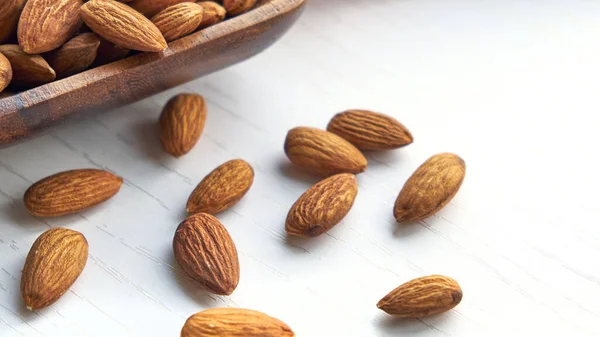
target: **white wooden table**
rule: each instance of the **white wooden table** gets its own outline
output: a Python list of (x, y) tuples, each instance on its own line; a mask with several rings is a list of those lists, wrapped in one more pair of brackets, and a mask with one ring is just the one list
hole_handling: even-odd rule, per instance
[[(410, 1), (311, 0), (300, 22), (274, 48), (247, 62), (126, 107), (63, 128), (40, 138), (0, 151), (0, 336), (177, 336), (187, 316), (210, 307), (232, 306), (259, 309), (288, 323), (299, 336), (323, 337), (336, 336), (600, 336), (600, 240), (597, 154), (600, 63), (600, 2), (577, 0), (491, 1), (430, 0)], [(369, 154), (369, 170), (359, 176), (359, 193), (354, 207), (344, 221), (327, 234), (311, 240), (286, 239), (284, 221), (289, 207), (316, 179), (292, 168), (282, 150), (286, 130), (299, 125), (325, 127), (332, 114), (350, 108), (366, 108), (394, 115), (414, 132), (415, 144), (396, 152)], [(240, 157), (250, 162), (256, 170), (255, 185), (239, 205), (219, 216), (238, 245), (241, 267), (241, 283), (231, 297), (211, 296), (180, 275), (170, 248), (175, 228), (183, 217), (187, 196), (204, 175), (226, 160)], [(53, 306), (33, 313), (25, 311), (19, 296), (20, 272), (27, 252), (38, 234), (58, 225), (81, 231), (91, 244), (87, 267), (70, 291)], [(53, 219), (38, 219), (26, 213), (21, 197), (29, 184), (57, 171), (95, 166), (116, 172), (127, 180), (117, 196), (101, 206), (81, 214)], [(422, 224), (396, 226), (391, 212), (395, 197), (410, 173), (430, 155), (446, 150), (460, 154), (467, 162), (467, 177), (461, 191), (445, 210)], [(421, 320), (392, 320), (374, 306), (390, 290), (411, 278), (437, 273), (453, 277), (464, 287), (463, 303), (447, 314)], [(162, 151), (156, 133), (156, 120), (165, 101), (178, 92), (198, 92), (206, 97), (210, 113), (203, 137), (191, 153), (181, 159), (172, 159)]]

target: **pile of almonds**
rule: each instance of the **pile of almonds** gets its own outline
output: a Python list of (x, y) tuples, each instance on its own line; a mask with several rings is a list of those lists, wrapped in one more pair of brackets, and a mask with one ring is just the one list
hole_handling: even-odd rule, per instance
[[(325, 233), (341, 222), (353, 206), (358, 190), (356, 175), (368, 169), (367, 160), (361, 151), (376, 151), (397, 149), (412, 144), (413, 137), (406, 127), (389, 116), (365, 110), (350, 110), (335, 115), (325, 130), (307, 127), (297, 127), (288, 132), (284, 146), (285, 154), (296, 166), (323, 179), (303, 193), (291, 207), (285, 221), (285, 229), (289, 235), (311, 237)], [(253, 184), (254, 171), (250, 164), (240, 158), (223, 163), (206, 175), (189, 196), (185, 210), (191, 215), (179, 224), (173, 238), (173, 254), (182, 272), (204, 289), (217, 295), (231, 295), (240, 281), (240, 267), (236, 245), (225, 227), (216, 216), (233, 206), (245, 196)], [(76, 280), (85, 267), (88, 254), (88, 244), (83, 234), (70, 229), (54, 228), (43, 233), (34, 243), (26, 259), (21, 282), (21, 296), (27, 308), (34, 310), (46, 307), (57, 301)], [(54, 217), (78, 212), (102, 203), (118, 193), (124, 180), (110, 172), (94, 169), (79, 169), (55, 174), (36, 182), (24, 194), (24, 204), (31, 214), (40, 217)], [(415, 222), (433, 215), (450, 202), (459, 189), (465, 176), (465, 162), (455, 154), (441, 152), (426, 160), (405, 183), (396, 200), (392, 213), (399, 223)], [(462, 298), (462, 291), (458, 283), (450, 277), (434, 275), (411, 280), (388, 293), (376, 305), (390, 315), (406, 318), (420, 318), (442, 313), (458, 305)], [(202, 311), (191, 316), (185, 323), (181, 332), (181, 337), (220, 336), (230, 337), (255, 336), (294, 336), (293, 332), (285, 323), (259, 312), (246, 309), (222, 308)], [(176, 157), (181, 157), (190, 151), (201, 137), (207, 116), (206, 104), (202, 96), (194, 94), (180, 94), (168, 101), (159, 118), (160, 139), (165, 151)], [(133, 6), (146, 13), (158, 12), (158, 8)], [(93, 0), (86, 5), (107, 6), (100, 1)], [(105, 1), (116, 9), (125, 5)], [(181, 4), (169, 8), (182, 8)]]
[(135, 52), (161, 52), (168, 48), (167, 43), (218, 23), (226, 18), (242, 14), (253, 8), (258, 0), (224, 0), (219, 3), (212, 1), (175, 0), (0, 0), (0, 92), (9, 87), (15, 91), (28, 89), (79, 73), (89, 68), (107, 64), (123, 58)]

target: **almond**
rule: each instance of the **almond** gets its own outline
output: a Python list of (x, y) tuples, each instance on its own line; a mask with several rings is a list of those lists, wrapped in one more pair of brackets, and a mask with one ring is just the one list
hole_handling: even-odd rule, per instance
[(186, 322), (180, 334), (181, 337), (293, 337), (294, 333), (289, 326), (279, 320), (257, 311), (247, 309), (225, 308), (217, 308), (215, 309), (209, 309), (192, 315)]
[(225, 228), (214, 216), (203, 213), (197, 213), (184, 220), (178, 227), (173, 240), (173, 248), (176, 261), (185, 273), (207, 290), (219, 295), (230, 295), (239, 284), (240, 270), (237, 251), (234, 242)]
[(92, 0), (83, 5), (81, 13), (82, 17), (87, 26), (93, 31), (108, 41), (129, 49), (141, 51), (154, 52), (164, 51), (167, 47), (167, 44), (159, 30), (153, 23), (141, 14), (137, 12), (127, 5), (114, 1)]
[(11, 65), (9, 61), (4, 55), (0, 53), (0, 92), (2, 92), (10, 83), (12, 79), (13, 74)]
[(2, 0), (0, 3), (0, 43), (3, 43), (7, 41), (16, 36), (18, 23), (23, 7), (25, 6), (26, 0)]
[(18, 27), (18, 36), (19, 44), (27, 54), (37, 54), (50, 51), (59, 47), (72, 37), (78, 30), (81, 26), (81, 22), (80, 10), (84, 0), (28, 0), (20, 16)]
[(352, 174), (339, 174), (325, 179), (308, 189), (294, 204), (288, 213), (286, 221), (286, 230), (288, 234), (306, 237), (315, 237), (328, 231), (341, 221), (350, 210), (353, 205), (358, 189), (356, 177)]
[(179, 94), (168, 101), (162, 112), (159, 120), (160, 138), (162, 145), (167, 152), (176, 157), (179, 157), (189, 152), (197, 142), (203, 131), (206, 119), (206, 105), (203, 97), (195, 94)]
[(248, 11), (254, 7), (257, 1), (258, 0), (223, 0), (223, 6), (226, 10), (229, 16), (234, 16), (242, 14)]
[(11, 84), (20, 87), (32, 87), (44, 84), (52, 81), (55, 79), (56, 75), (54, 71), (46, 61), (39, 55), (30, 55), (26, 53), (17, 45), (0, 45), (0, 51), (9, 61), (12, 67), (13, 74)]
[(297, 127), (288, 132), (284, 146), (285, 153), (292, 162), (301, 167), (314, 174), (326, 176), (341, 173), (352, 173), (357, 174), (366, 170), (367, 166), (367, 160), (359, 150), (347, 141), (336, 135), (329, 132), (318, 129), (305, 127)]
[(195, 31), (202, 21), (203, 13), (203, 8), (198, 4), (190, 2), (185, 2), (168, 7), (154, 16), (151, 20), (161, 32), (167, 42), (172, 41), (189, 34)]
[(395, 289), (378, 302), (377, 307), (389, 314), (405, 318), (422, 318), (442, 313), (450, 310), (461, 302), (463, 294), (459, 285), (456, 281), (449, 277), (436, 275), (414, 279), (404, 284)]
[(24, 196), (24, 204), (31, 214), (42, 217), (54, 217), (73, 213), (90, 208), (109, 199), (118, 192), (123, 182), (123, 179), (109, 172), (95, 169), (78, 169), (55, 174), (39, 181), (32, 185), (26, 192)]
[(412, 222), (424, 219), (434, 214), (444, 207), (455, 195), (458, 191), (464, 179), (466, 170), (465, 162), (457, 155), (449, 153), (436, 154), (430, 158), (417, 169), (408, 180), (397, 197), (394, 208), (394, 216), (399, 223), (405, 223)]
[(63, 228), (54, 228), (45, 232), (35, 241), (28, 254), (23, 268), (21, 280), (21, 296), (27, 308), (33, 310), (46, 307), (56, 302), (74, 283), (85, 267), (88, 255), (88, 244), (84, 236), (79, 232)]
[(101, 42), (99, 37), (93, 33), (84, 33), (73, 38), (58, 49), (50, 53), (47, 57), (48, 62), (55, 71), (58, 78), (63, 78), (83, 71), (89, 67), (94, 61), (97, 55), (97, 51)]
[(254, 177), (254, 172), (250, 164), (243, 160), (238, 159), (236, 160), (231, 160), (221, 165), (208, 174), (193, 191), (188, 199), (186, 208), (188, 213), (196, 213), (200, 212), (214, 214), (221, 212), (233, 206), (245, 195), (252, 185)]
[(224, 20), (226, 15), (226, 10), (219, 4), (215, 2), (209, 1), (201, 1), (196, 3), (201, 6), (202, 6), (203, 10), (203, 14), (202, 21), (199, 26), (199, 28), (205, 28), (211, 26), (220, 22)]
[(146, 16), (151, 17), (155, 15), (161, 11), (173, 5), (185, 2), (195, 2), (192, 0), (135, 0), (129, 3), (132, 8)]
[(130, 53), (130, 49), (125, 48), (112, 43), (101, 38), (101, 42), (97, 52), (97, 56), (92, 66), (92, 67), (107, 64), (124, 58)]
[(407, 145), (413, 143), (413, 137), (406, 127), (395, 119), (386, 115), (365, 110), (348, 110), (334, 116), (327, 127), (327, 131), (331, 132), (343, 138), (354, 145), (361, 150), (386, 150), (399, 148)]

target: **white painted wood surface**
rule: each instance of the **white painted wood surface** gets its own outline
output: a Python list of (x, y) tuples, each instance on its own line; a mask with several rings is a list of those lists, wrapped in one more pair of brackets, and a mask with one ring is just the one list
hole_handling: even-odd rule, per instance
[[(409, 1), (311, 0), (301, 20), (284, 39), (263, 54), (247, 62), (126, 107), (66, 127), (40, 138), (0, 151), (0, 336), (177, 336), (187, 316), (210, 307), (231, 306), (258, 309), (286, 321), (301, 336), (462, 336), (600, 336), (600, 230), (597, 192), (600, 188), (597, 164), (600, 57), (600, 2), (577, 0), (486, 1), (432, 0)], [(408, 126), (415, 136), (415, 144), (396, 152), (369, 154), (369, 170), (359, 176), (360, 189), (354, 208), (343, 222), (326, 235), (310, 240), (286, 239), (283, 222), (290, 206), (316, 179), (291, 168), (282, 150), (286, 130), (299, 125), (324, 127), (334, 113), (350, 108), (366, 108), (391, 114)], [(186, 197), (206, 173), (226, 160), (240, 157), (250, 162), (256, 170), (255, 185), (239, 205), (219, 216), (238, 245), (242, 282), (231, 297), (213, 296), (201, 291), (177, 272), (170, 244), (177, 224), (183, 219)], [(55, 305), (35, 313), (25, 311), (19, 297), (20, 272), (26, 255), (35, 238), (49, 227), (63, 226), (83, 232), (90, 244), (90, 257), (84, 272), (69, 292)], [(58, 171), (86, 167), (102, 167), (123, 176), (126, 181), (119, 195), (101, 206), (75, 216), (37, 220), (23, 209), (22, 194), (32, 182)], [(409, 174), (430, 155), (444, 151), (458, 152), (467, 162), (467, 178), (458, 196), (439, 215), (419, 224), (398, 227), (391, 216), (394, 199)], [(464, 289), (464, 302), (447, 314), (421, 320), (393, 321), (374, 306), (392, 288), (415, 277), (436, 273), (456, 278)], [(157, 139), (156, 120), (165, 101), (178, 92), (202, 93), (208, 101), (209, 115), (204, 135), (191, 153), (177, 161), (164, 154)]]

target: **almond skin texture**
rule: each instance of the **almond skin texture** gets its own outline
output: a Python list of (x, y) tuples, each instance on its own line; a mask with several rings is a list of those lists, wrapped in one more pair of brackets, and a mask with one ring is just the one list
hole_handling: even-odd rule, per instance
[(459, 285), (456, 281), (449, 277), (437, 275), (434, 275), (415, 279), (404, 284), (395, 289), (378, 302), (377, 307), (389, 314), (404, 318), (422, 318), (442, 313), (450, 310), (461, 302), (463, 294)]
[(466, 167), (465, 163), (459, 156), (449, 153), (436, 154), (430, 158), (417, 169), (408, 180), (397, 197), (394, 208), (394, 216), (399, 223), (407, 223), (422, 220), (434, 214), (443, 208), (455, 195), (458, 191), (464, 179), (466, 171)]
[(206, 176), (193, 191), (188, 199), (186, 208), (188, 213), (201, 213), (215, 214), (230, 208), (238, 202), (245, 195), (252, 185), (254, 177), (254, 172), (250, 164), (243, 160), (238, 159), (226, 162), (215, 169)]
[(234, 16), (242, 14), (248, 11), (254, 7), (257, 1), (258, 0), (223, 0), (223, 6), (226, 10), (229, 16)]
[(334, 116), (327, 127), (327, 131), (331, 132), (343, 138), (354, 145), (360, 150), (389, 150), (399, 148), (407, 145), (413, 143), (413, 137), (406, 127), (395, 119), (386, 115), (365, 110), (348, 110)]
[(161, 11), (169, 7), (180, 3), (187, 2), (195, 2), (192, 0), (135, 0), (129, 3), (130, 6), (137, 11), (148, 17), (152, 17), (157, 14)]
[(237, 251), (234, 243), (226, 229), (214, 216), (203, 213), (198, 213), (189, 217), (180, 224), (174, 236), (173, 245), (174, 255), (178, 264), (185, 273), (207, 290), (218, 295), (228, 295), (232, 293), (239, 283), (240, 271)]
[(12, 67), (12, 72), (13, 72), (11, 84), (18, 87), (33, 87), (53, 81), (57, 77), (54, 71), (50, 66), (40, 55), (30, 55), (26, 53), (17, 45), (0, 45), (0, 51), (9, 61)]
[(78, 212), (92, 207), (109, 199), (118, 192), (123, 182), (123, 179), (109, 172), (95, 169), (80, 169), (58, 173), (43, 179), (32, 185), (26, 192), (24, 196), (24, 204), (31, 214), (42, 217), (54, 217)]
[(247, 309), (229, 308), (218, 308), (216, 309), (209, 309), (192, 315), (186, 322), (180, 334), (181, 337), (292, 337), (295, 335), (291, 328), (279, 320), (257, 311)]
[(82, 17), (87, 26), (93, 31), (108, 41), (126, 48), (134, 50), (150, 52), (159, 52), (167, 49), (167, 44), (163, 36), (153, 23), (141, 14), (126, 5), (116, 1), (92, 0), (83, 5), (81, 13)]
[(11, 65), (9, 61), (4, 55), (0, 53), (0, 92), (2, 92), (9, 84), (11, 82), (13, 73), (12, 74), (12, 69)]
[(167, 152), (176, 157), (179, 157), (189, 152), (195, 146), (203, 131), (207, 114), (205, 101), (202, 96), (194, 94), (179, 94), (168, 101), (162, 112), (159, 120), (160, 138), (162, 145)]
[(74, 283), (85, 267), (88, 255), (88, 244), (84, 236), (79, 232), (63, 228), (54, 228), (45, 232), (35, 241), (28, 254), (23, 268), (21, 280), (21, 296), (27, 308), (33, 310), (44, 308), (56, 302)]
[(202, 21), (203, 13), (203, 8), (198, 4), (190, 2), (183, 3), (171, 6), (155, 15), (151, 20), (161, 32), (167, 42), (172, 41), (189, 34), (195, 31)]
[(202, 6), (203, 10), (203, 14), (202, 21), (199, 26), (199, 28), (205, 28), (213, 25), (223, 21), (227, 13), (225, 9), (220, 4), (210, 1), (202, 1), (196, 3), (201, 6)]
[(58, 49), (50, 53), (46, 58), (51, 66), (55, 71), (58, 78), (63, 78), (83, 71), (89, 67), (94, 61), (97, 55), (97, 51), (101, 42), (100, 38), (95, 33), (84, 33), (73, 38)]
[(26, 0), (2, 0), (0, 3), (0, 23), (0, 43), (4, 43), (16, 35), (17, 31), (17, 27), (20, 15), (23, 8), (25, 6)]
[(350, 210), (354, 202), (358, 189), (356, 177), (352, 174), (339, 174), (323, 180), (312, 187), (308, 190), (297, 200), (288, 213), (286, 221), (286, 230), (288, 234), (305, 237), (314, 237), (322, 234), (328, 231), (341, 221)]
[(367, 166), (367, 160), (359, 150), (345, 140), (336, 135), (329, 132), (314, 128), (302, 127), (297, 127), (288, 132), (284, 146), (285, 153), (292, 162), (311, 173), (321, 176), (328, 176), (340, 173), (350, 173), (357, 174), (366, 170)]
[(83, 0), (28, 0), (20, 16), (18, 27), (18, 36), (19, 44), (27, 54), (38, 54), (56, 49), (72, 37), (78, 30), (81, 26), (81, 22), (80, 10), (83, 4)]

